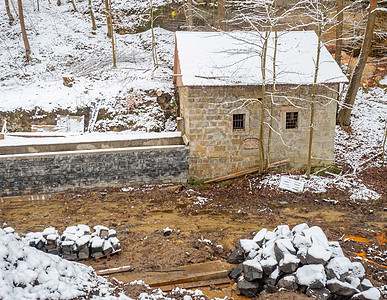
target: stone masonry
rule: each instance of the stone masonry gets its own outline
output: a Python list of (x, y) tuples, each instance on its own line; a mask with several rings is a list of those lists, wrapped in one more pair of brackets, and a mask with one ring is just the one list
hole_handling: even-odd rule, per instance
[[(260, 101), (261, 96), (261, 86), (220, 86), (212, 87), (190, 86), (177, 86), (180, 103), (180, 115), (183, 119), (184, 131), (189, 141), (190, 153), (190, 161), (189, 178), (212, 178), (251, 168), (259, 164)], [(265, 103), (266, 112), (265, 123), (270, 124), (269, 112), (271, 108), (269, 103), (273, 102), (271, 124), (273, 128), (268, 161), (273, 162), (289, 159), (288, 169), (299, 169), (306, 168), (309, 137), (309, 129), (312, 85), (277, 85), (273, 101), (267, 95)], [(337, 98), (338, 83), (317, 87), (317, 97), (315, 103), (315, 122), (312, 155), (312, 165), (325, 165), (333, 163), (335, 123), (337, 104), (333, 99)], [(290, 129), (285, 129), (285, 118), (286, 112), (298, 112), (298, 128)], [(246, 118), (245, 130), (239, 131), (233, 130), (233, 114), (245, 114)], [(264, 148), (266, 154), (268, 147), (268, 128), (265, 124), (264, 137)], [(267, 90), (270, 94), (270, 85)]]
[(183, 183), (187, 181), (189, 162), (189, 148), (182, 145), (164, 146), (93, 150), (87, 151), (75, 151), (48, 153), (5, 155), (0, 155), (0, 196), (13, 196), (27, 194), (41, 194), (88, 188), (119, 187), (132, 184), (169, 183)]

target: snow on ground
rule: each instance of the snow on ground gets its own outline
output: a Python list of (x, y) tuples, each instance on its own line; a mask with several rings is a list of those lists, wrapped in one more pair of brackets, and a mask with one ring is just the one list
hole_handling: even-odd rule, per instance
[(73, 299), (78, 297), (84, 299), (131, 299), (122, 294), (116, 293), (114, 288), (108, 282), (105, 278), (96, 275), (92, 268), (76, 262), (71, 262), (54, 255), (50, 255), (26, 245), (26, 241), (20, 238), (12, 232), (8, 233), (4, 230), (0, 228), (0, 298), (5, 300), (12, 299)]
[[(117, 68), (112, 67), (112, 58), (111, 41), (106, 35), (106, 18), (103, 12), (102, 2), (94, 3), (97, 28), (96, 32), (92, 32), (91, 23), (86, 1), (76, 2), (78, 12), (73, 11), (71, 3), (66, 1), (59, 7), (55, 2), (40, 1), (40, 11), (37, 11), (36, 1), (28, 0), (23, 2), (25, 20), (31, 51), (31, 60), (27, 63), (18, 19), (9, 26), (4, 1), (0, 2), (0, 110), (9, 111), (20, 108), (28, 110), (38, 107), (45, 111), (51, 111), (58, 108), (74, 110), (79, 107), (87, 107), (105, 109), (110, 113), (118, 106), (128, 108), (146, 103), (148, 108), (144, 108), (140, 116), (121, 121), (130, 122), (153, 122), (162, 116), (160, 108), (153, 97), (146, 96), (145, 92), (160, 90), (170, 93), (172, 86), (172, 73), (174, 42), (174, 33), (155, 27), (156, 44), (159, 61), (159, 67), (155, 70), (152, 57), (152, 39), (150, 30), (137, 34), (115, 34), (115, 44), (117, 60)], [(141, 19), (142, 13), (149, 4), (146, 0), (129, 1), (117, 0), (112, 2), (112, 6), (123, 10), (118, 22), (124, 22), (127, 15)], [(73, 87), (68, 87), (63, 84), (62, 76), (74, 77)], [(133, 94), (140, 95), (140, 103), (133, 103)], [(159, 0), (153, 5), (157, 6), (166, 4), (169, 0)], [(150, 131), (154, 125), (140, 124)], [(130, 21), (126, 19), (126, 25), (130, 27)], [(136, 14), (135, 9), (141, 10)], [(117, 127), (121, 120), (117, 120)], [(106, 124), (99, 124), (103, 128)], [(15, 11), (11, 11), (15, 17)], [(117, 23), (116, 28), (121, 27)]]
[[(66, 134), (65, 132), (62, 137), (45, 137), (39, 138), (27, 137), (23, 137), (15, 136), (11, 134), (7, 134), (5, 139), (0, 140), (0, 146), (13, 146), (30, 145), (53, 144), (98, 142), (121, 141), (125, 141), (139, 139), (156, 139), (174, 137), (180, 137), (182, 132), (164, 132), (160, 133), (152, 132), (147, 133), (143, 132), (127, 132), (120, 132), (98, 133), (97, 132), (80, 135)], [(28, 133), (21, 133), (24, 135), (28, 136)], [(35, 132), (30, 135), (35, 137)], [(43, 134), (40, 136), (44, 136)]]
[[(376, 154), (381, 152), (381, 148), (387, 124), (387, 91), (379, 88), (375, 88), (368, 93), (366, 93), (360, 89), (357, 96), (351, 119), (351, 127), (352, 133), (348, 133), (338, 126), (336, 127), (335, 148), (335, 163), (342, 166), (347, 165), (351, 167), (350, 173), (336, 175), (332, 174), (329, 178), (312, 174), (310, 180), (306, 180), (305, 175), (291, 175), (290, 178), (297, 179), (305, 182), (304, 191), (309, 191), (315, 193), (320, 193), (325, 192), (330, 188), (336, 188), (350, 193), (351, 200), (370, 200), (377, 199), (381, 196), (374, 191), (366, 187), (362, 181), (357, 176), (357, 172), (371, 165), (375, 166), (379, 163), (377, 159), (361, 167), (362, 163)], [(261, 181), (257, 178), (252, 181), (252, 187), (278, 189), (280, 178), (283, 175), (289, 176), (288, 174), (275, 174), (265, 176)]]

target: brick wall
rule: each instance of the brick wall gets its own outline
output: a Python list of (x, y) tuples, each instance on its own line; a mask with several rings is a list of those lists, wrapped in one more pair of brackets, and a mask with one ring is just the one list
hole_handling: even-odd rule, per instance
[[(189, 177), (194, 178), (211, 178), (250, 168), (259, 164), (259, 150), (260, 108), (261, 87), (247, 86), (235, 87), (178, 87), (180, 100), (181, 115), (184, 119), (185, 132), (190, 142), (190, 164)], [(265, 123), (270, 124), (269, 112), (271, 108), (270, 103), (274, 103), (272, 109), (272, 136), (270, 146), (270, 162), (290, 159), (288, 169), (299, 169), (306, 168), (309, 136), (310, 106), (312, 86), (303, 86), (277, 85), (277, 91), (272, 101), (267, 96), (265, 105), (266, 111)], [(328, 87), (319, 87), (317, 91), (318, 96), (315, 103), (315, 126), (312, 153), (314, 165), (325, 165), (333, 162), (336, 107), (336, 102), (328, 98), (336, 98), (337, 84), (332, 84)], [(299, 116), (298, 129), (285, 129), (285, 116), (287, 111), (297, 111)], [(233, 131), (232, 124), (232, 114), (246, 114), (246, 129), (242, 131)], [(265, 125), (264, 136), (264, 148), (266, 154), (268, 146), (268, 125)]]
[(164, 146), (110, 149), (103, 149), (88, 151), (72, 151), (52, 153), (5, 155), (0, 156), (0, 196), (11, 196), (27, 194), (39, 194), (59, 192), (88, 188), (116, 187), (149, 183), (183, 183), (187, 181), (189, 162), (189, 149), (181, 145), (175, 146)]

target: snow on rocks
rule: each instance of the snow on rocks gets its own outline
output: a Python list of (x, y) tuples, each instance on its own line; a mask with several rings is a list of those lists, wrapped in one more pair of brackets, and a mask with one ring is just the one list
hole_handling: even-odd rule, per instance
[(96, 275), (92, 268), (79, 263), (68, 261), (63, 259), (58, 256), (48, 254), (27, 245), (29, 240), (20, 238), (17, 234), (0, 229), (0, 299), (8, 300), (15, 299), (106, 299), (131, 299), (121, 294), (118, 298), (113, 294), (117, 294), (105, 278)]
[(232, 253), (228, 260), (229, 263), (240, 264), (235, 268), (231, 269), (229, 277), (237, 282), (237, 286), (242, 294), (248, 297), (254, 297), (263, 290), (272, 293), (280, 290), (299, 291), (317, 299), (363, 299), (374, 299), (379, 300), (381, 296), (379, 290), (373, 287), (370, 281), (364, 278), (365, 270), (360, 262), (352, 262), (345, 257), (339, 243), (334, 241), (329, 242), (323, 230), (317, 226), (309, 227), (306, 223), (295, 226), (291, 231), (287, 225), (282, 225), (271, 231), (262, 228), (252, 239), (242, 239), (236, 244), (237, 248)]
[(70, 226), (65, 229), (61, 236), (58, 233), (53, 227), (46, 228), (43, 232), (38, 232), (28, 233), (25, 238), (30, 246), (51, 254), (59, 255), (63, 258), (70, 260), (75, 260), (88, 259), (91, 257), (99, 257), (120, 251), (121, 247), (115, 230), (99, 225), (93, 227), (94, 231), (92, 232), (89, 226), (82, 224), (75, 226)]

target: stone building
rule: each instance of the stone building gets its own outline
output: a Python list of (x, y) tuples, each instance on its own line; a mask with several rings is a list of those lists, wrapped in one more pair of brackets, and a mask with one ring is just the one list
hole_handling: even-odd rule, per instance
[[(266, 60), (266, 67), (262, 67), (261, 59), (262, 39), (258, 32), (176, 32), (175, 45), (174, 82), (180, 105), (181, 129), (185, 135), (190, 149), (190, 178), (212, 178), (258, 166), (260, 157), (259, 146), (262, 93), (262, 86), (265, 81), (264, 114), (264, 132), (263, 136), (264, 154), (271, 162), (289, 159), (288, 169), (306, 168), (307, 162), (312, 95), (318, 42), (316, 34), (312, 31), (282, 32), (278, 33), (277, 50), (274, 46), (274, 38), (269, 37)], [(317, 91), (315, 100), (314, 133), (312, 152), (312, 165), (327, 165), (333, 162), (337, 90), (340, 84), (347, 81), (341, 70), (323, 45), (321, 52), (317, 81)], [(268, 143), (270, 127), (271, 137)]]

